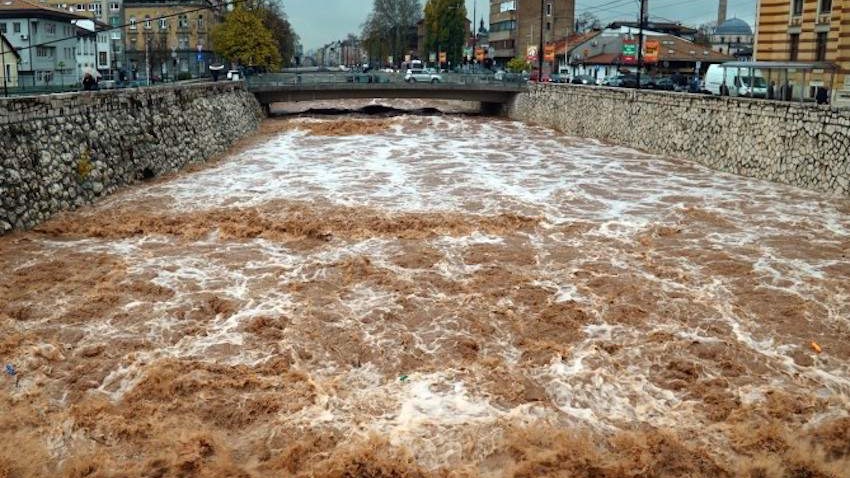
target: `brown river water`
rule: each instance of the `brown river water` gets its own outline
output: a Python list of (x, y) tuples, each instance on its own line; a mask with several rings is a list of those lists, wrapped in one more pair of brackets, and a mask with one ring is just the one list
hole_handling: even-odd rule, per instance
[(458, 115), (359, 116), (353, 115), (276, 118), (215, 162), (124, 190), (94, 206), (56, 217), (33, 231), (0, 238), (0, 359), (18, 372), (0, 379), (0, 477), (543, 477), (848, 477), (850, 466), (850, 200), (715, 172), (700, 166), (505, 120)]

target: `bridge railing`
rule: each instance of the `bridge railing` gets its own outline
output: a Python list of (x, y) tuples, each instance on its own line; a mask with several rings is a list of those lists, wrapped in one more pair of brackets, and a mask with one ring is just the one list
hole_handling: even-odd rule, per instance
[[(404, 73), (371, 72), (367, 73), (347, 72), (307, 72), (301, 73), (287, 72), (285, 73), (269, 73), (253, 75), (247, 78), (248, 86), (252, 88), (271, 87), (287, 87), (333, 85), (338, 85), (348, 83), (375, 84), (404, 83)], [(526, 83), (523, 81), (497, 79), (494, 74), (474, 73), (442, 73), (440, 83), (455, 85), (510, 85), (515, 86)]]

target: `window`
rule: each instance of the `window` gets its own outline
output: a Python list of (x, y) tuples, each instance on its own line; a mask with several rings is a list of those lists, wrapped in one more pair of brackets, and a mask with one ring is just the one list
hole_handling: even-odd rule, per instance
[(490, 32), (512, 31), (516, 29), (516, 21), (512, 20), (507, 21), (499, 22), (491, 24)]
[(199, 15), (197, 19), (197, 26), (198, 30), (203, 30), (204, 28), (205, 21), (203, 15)]
[(107, 63), (107, 53), (105, 52), (99, 52), (98, 54), (99, 60), (99, 64), (102, 65), (106, 65)]
[(159, 23), (159, 29), (162, 30), (167, 30), (168, 28), (168, 19), (164, 18), (160, 18)]
[(80, 11), (85, 11), (85, 5), (81, 4), (76, 4), (75, 10)]
[(186, 50), (189, 49), (189, 38), (186, 36), (181, 36), (179, 39), (178, 49), (182, 50)]
[(120, 8), (119, 3), (115, 2), (111, 2), (110, 5), (110, 10), (113, 11), (118, 11)]
[(110, 16), (109, 19), (109, 24), (114, 27), (120, 26), (121, 22), (121, 18), (117, 16)]
[(180, 15), (178, 18), (178, 25), (179, 27), (184, 29), (189, 27), (189, 24), (188, 15)]
[(550, 31), (551, 29), (551, 22), (546, 22), (546, 31)]
[(803, 7), (804, 0), (792, 0), (792, 16), (800, 16), (802, 15)]
[(88, 4), (88, 10), (90, 11), (94, 11), (95, 9), (95, 4)]
[(831, 13), (832, 4), (832, 0), (820, 0), (819, 3), (819, 13), (822, 14)]
[(52, 23), (49, 23), (45, 25), (45, 31), (47, 35), (54, 36), (56, 32), (56, 25)]
[(147, 29), (151, 29), (151, 19), (149, 15), (146, 15), (144, 21), (144, 28)]
[(826, 56), (828, 37), (828, 32), (818, 32), (817, 35), (816, 56), (815, 61), (826, 61)]
[(5, 71), (5, 76), (8, 77), (6, 78), (11, 77), (11, 66), (10, 64), (6, 64), (5, 66), (6, 70)]
[(7, 24), (5, 23), (0, 23), (0, 33), (5, 34), (7, 33)]
[(136, 30), (137, 26), (136, 25), (136, 21), (135, 17), (131, 16), (129, 20), (129, 28), (132, 30)]
[(551, 3), (547, 3), (546, 6), (546, 16), (552, 16), (552, 5)]
[(502, 1), (500, 4), (500, 13), (502, 13), (510, 11), (515, 11), (516, 9), (516, 1), (514, 0), (510, 0), (512, 1)]
[(13, 33), (20, 33), (21, 31), (21, 23), (19, 22), (15, 22), (11, 25), (13, 25)]
[(789, 44), (790, 42), (790, 50), (789, 61), (797, 61), (799, 56), (799, 52), (800, 34), (791, 34)]

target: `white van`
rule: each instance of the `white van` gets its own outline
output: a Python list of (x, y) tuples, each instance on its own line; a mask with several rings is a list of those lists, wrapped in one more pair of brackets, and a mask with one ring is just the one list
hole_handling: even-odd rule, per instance
[(726, 68), (721, 64), (714, 64), (709, 66), (704, 82), (705, 84), (705, 89), (714, 95), (720, 95), (724, 94), (722, 87), (725, 82), (729, 96), (749, 96), (763, 98), (767, 97), (767, 84), (764, 78), (758, 71), (754, 71), (753, 77), (749, 77), (751, 69)]

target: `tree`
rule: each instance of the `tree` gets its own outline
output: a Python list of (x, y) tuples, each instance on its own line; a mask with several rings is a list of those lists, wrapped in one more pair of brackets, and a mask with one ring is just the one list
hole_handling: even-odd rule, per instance
[(525, 71), (531, 71), (532, 65), (525, 59), (520, 57), (516, 57), (508, 61), (506, 65), (507, 69), (511, 72), (518, 73)]
[(464, 0), (428, 0), (425, 9), (425, 27), (426, 33), (425, 44), (428, 51), (439, 52), (446, 52), (448, 61), (457, 64), (462, 60), (463, 48), (466, 42), (466, 21), (467, 13)]
[(256, 10), (249, 10), (240, 4), (232, 11), (226, 15), (224, 21), (213, 29), (211, 36), (214, 51), (233, 62), (243, 65), (252, 66), (273, 70), (280, 68), (282, 62), (279, 50), (271, 31), (264, 25), (262, 13)]
[(711, 37), (716, 28), (716, 22), (713, 21), (711, 22), (704, 23), (697, 27), (697, 32), (694, 38), (694, 43), (705, 46), (711, 46)]
[(576, 33), (585, 33), (594, 30), (601, 29), (602, 25), (600, 20), (597, 16), (590, 12), (582, 12), (576, 19), (576, 25), (575, 29)]
[(283, 8), (278, 0), (254, 0), (254, 7), (262, 16), (263, 23), (271, 32), (282, 58), (283, 67), (291, 66), (293, 60), (296, 54), (296, 45), (299, 40), (298, 36), (293, 29)]
[(362, 28), (362, 35), (363, 43), (371, 58), (383, 61), (389, 56), (393, 56), (395, 62), (401, 61), (404, 54), (408, 52), (412, 38), (415, 34), (417, 22), (422, 18), (422, 8), (420, 0), (374, 0), (373, 8)]

